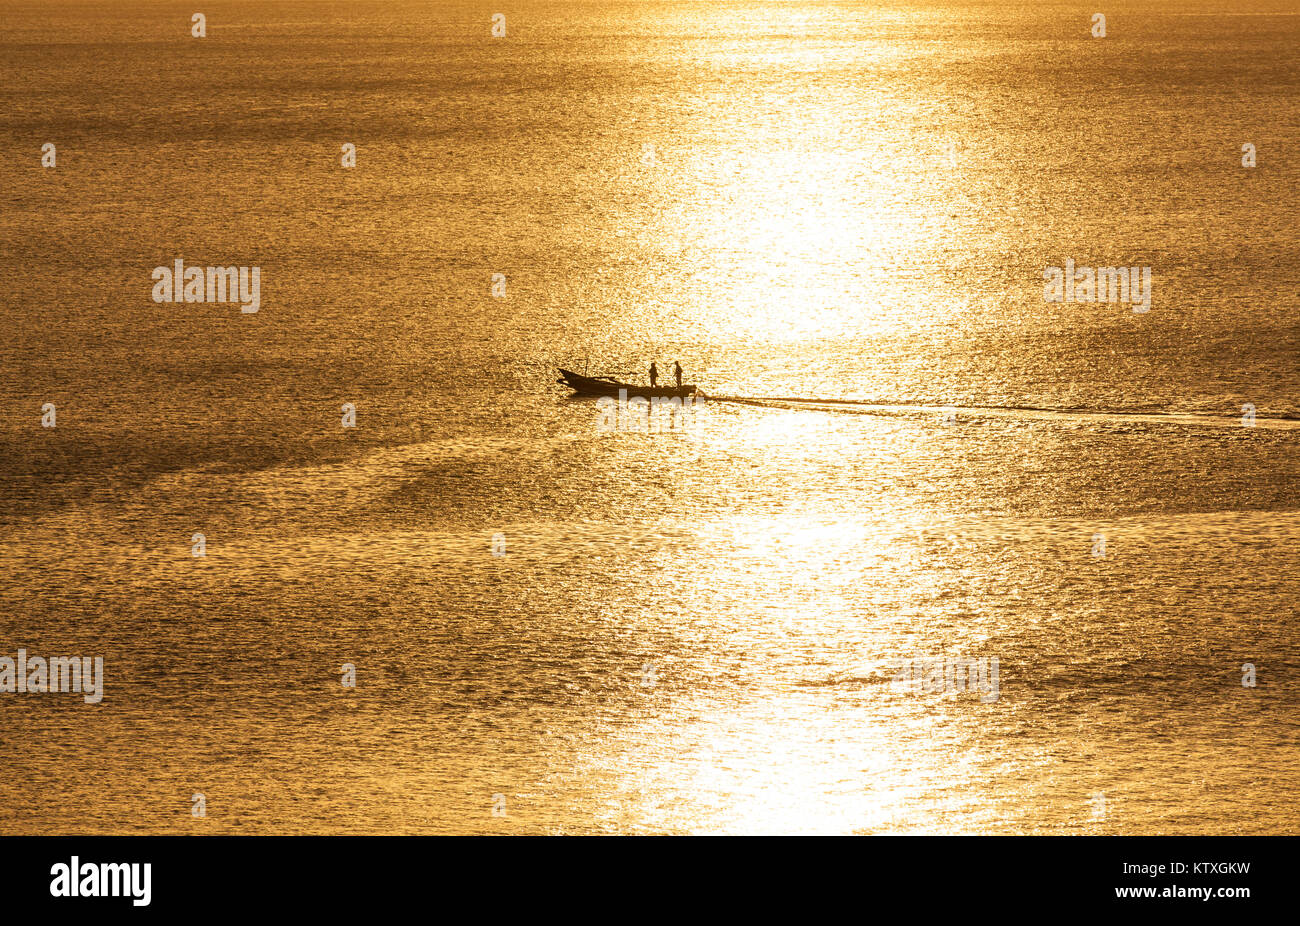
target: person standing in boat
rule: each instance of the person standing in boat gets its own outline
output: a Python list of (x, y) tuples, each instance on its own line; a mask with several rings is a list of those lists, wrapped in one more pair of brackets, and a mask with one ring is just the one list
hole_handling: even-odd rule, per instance
[(676, 384), (677, 388), (680, 389), (682, 385), (683, 370), (679, 362), (675, 361), (674, 372), (675, 372)]
[(652, 361), (649, 372), (650, 380), (650, 384), (652, 388), (656, 387), (657, 385), (658, 372), (657, 367), (654, 361)]

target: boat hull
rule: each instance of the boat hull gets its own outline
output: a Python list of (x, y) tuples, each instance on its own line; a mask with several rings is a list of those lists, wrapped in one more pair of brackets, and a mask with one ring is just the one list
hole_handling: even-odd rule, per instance
[(626, 398), (686, 398), (697, 394), (697, 387), (692, 384), (684, 384), (680, 387), (660, 386), (653, 387), (633, 385), (608, 378), (586, 377), (561, 368), (561, 378), (555, 382), (570, 387), (577, 395), (618, 397), (625, 392)]

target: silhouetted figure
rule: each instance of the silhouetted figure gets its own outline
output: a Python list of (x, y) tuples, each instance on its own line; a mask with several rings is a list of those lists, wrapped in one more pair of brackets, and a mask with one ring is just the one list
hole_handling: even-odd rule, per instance
[(676, 386), (680, 389), (682, 385), (683, 370), (679, 362), (675, 362), (675, 370)]
[(657, 386), (658, 372), (656, 364), (652, 361), (649, 372), (650, 380), (650, 384), (652, 388)]

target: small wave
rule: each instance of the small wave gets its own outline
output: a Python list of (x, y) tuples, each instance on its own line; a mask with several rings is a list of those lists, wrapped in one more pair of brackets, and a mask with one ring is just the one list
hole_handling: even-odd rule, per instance
[(851, 671), (835, 673), (828, 677), (817, 679), (801, 679), (794, 682), (795, 686), (802, 687), (866, 686), (882, 684), (890, 682), (893, 676), (882, 671), (871, 670), (864, 674), (856, 674)]

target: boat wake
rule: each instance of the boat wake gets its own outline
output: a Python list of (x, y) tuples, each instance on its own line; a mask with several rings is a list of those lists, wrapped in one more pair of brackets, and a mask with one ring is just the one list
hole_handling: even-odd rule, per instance
[[(1022, 405), (957, 406), (912, 402), (884, 403), (870, 400), (832, 399), (802, 397), (756, 396), (749, 397), (707, 395), (708, 401), (774, 408), (793, 408), (818, 411), (891, 416), (931, 416), (960, 418), (989, 417), (1002, 417), (1056, 420), (1088, 420), (1119, 423), (1142, 423), (1213, 427), (1244, 427), (1243, 416), (1201, 414), (1153, 410), (1137, 411), (1089, 408), (1058, 408)], [(1300, 415), (1285, 414), (1264, 416), (1256, 414), (1253, 419), (1253, 427), (1277, 430), (1300, 430)]]

